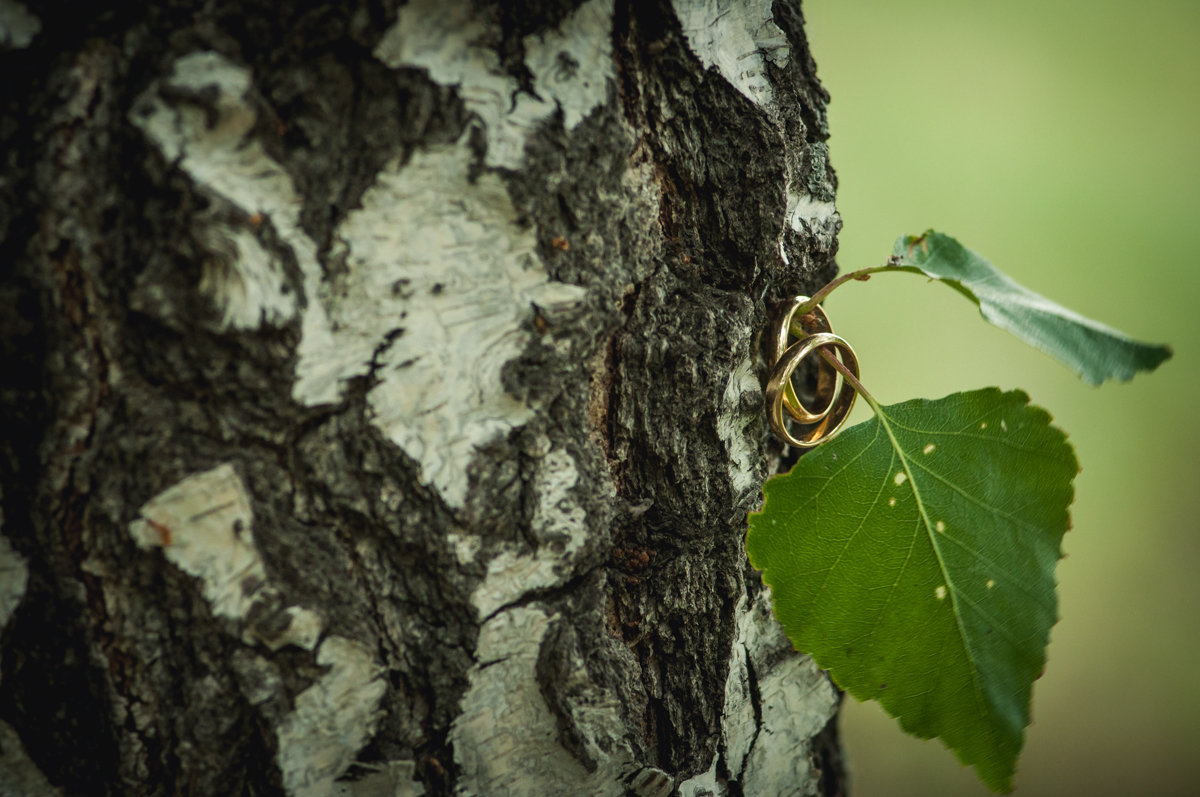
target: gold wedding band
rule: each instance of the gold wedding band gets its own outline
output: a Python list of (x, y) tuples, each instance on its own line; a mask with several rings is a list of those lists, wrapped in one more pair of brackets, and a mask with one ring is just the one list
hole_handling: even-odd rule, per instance
[[(814, 397), (816, 407), (810, 408), (801, 401), (792, 384), (792, 376), (803, 360), (820, 348), (835, 358), (857, 379), (859, 372), (858, 360), (853, 350), (845, 340), (834, 334), (827, 316), (819, 305), (801, 318), (796, 318), (796, 311), (809, 297), (796, 296), (784, 307), (773, 330), (769, 353), (771, 372), (766, 391), (769, 423), (774, 432), (788, 444), (801, 448), (812, 448), (835, 434), (847, 419), (857, 396), (856, 391), (824, 357), (818, 359)], [(789, 427), (789, 420), (800, 428), (796, 435)]]
[[(780, 360), (787, 349), (791, 338), (801, 339), (811, 334), (832, 333), (832, 326), (820, 305), (801, 318), (796, 318), (796, 311), (809, 297), (797, 296), (781, 309), (768, 357), (772, 367)], [(784, 384), (784, 407), (792, 418), (804, 424), (814, 424), (825, 418), (833, 405), (832, 398), (841, 375), (822, 358), (817, 364), (817, 383), (816, 398), (823, 403), (817, 410), (810, 410), (802, 403), (789, 379)]]

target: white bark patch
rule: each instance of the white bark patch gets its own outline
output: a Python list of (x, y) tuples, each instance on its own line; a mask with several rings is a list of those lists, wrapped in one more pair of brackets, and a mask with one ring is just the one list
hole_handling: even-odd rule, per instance
[(819, 793), (817, 780), (819, 775), (811, 765), (811, 739), (824, 728), (836, 711), (837, 699), (834, 688), (825, 675), (809, 657), (798, 654), (789, 655), (768, 666), (772, 659), (762, 655), (780, 645), (790, 646), (777, 622), (763, 611), (754, 631), (747, 636), (747, 650), (754, 661), (759, 678), (761, 717), (758, 733), (745, 761), (740, 780), (745, 794), (802, 795)]
[(58, 788), (53, 787), (36, 765), (29, 757), (17, 732), (6, 722), (0, 720), (0, 794), (27, 797), (61, 797), (62, 793)]
[(745, 794), (800, 795), (818, 794), (819, 773), (814, 770), (811, 759), (811, 739), (825, 727), (836, 709), (836, 698), (833, 688), (825, 676), (808, 657), (788, 656), (760, 682), (762, 724), (756, 742), (747, 758), (741, 781)]
[(28, 569), (25, 558), (14, 549), (6, 537), (0, 534), (0, 632), (4, 629), (27, 589)]
[[(350, 214), (337, 232), (348, 253), (345, 280), (331, 289), (330, 315), (336, 323), (335, 344), (346, 371), (365, 373), (374, 361), (378, 383), (368, 396), (375, 424), (421, 465), (423, 479), (435, 486), (449, 506), (462, 507), (468, 487), (467, 469), (479, 447), (529, 420), (533, 410), (505, 392), (500, 378), (504, 365), (521, 354), (529, 336), (521, 328), (537, 305), (554, 312), (570, 308), (586, 295), (582, 288), (550, 281), (536, 256), (533, 231), (518, 227), (515, 212), (501, 179), (491, 173), (469, 180), (470, 151), (462, 143), (415, 152), (407, 165), (389, 164), (362, 198), (362, 208)], [(395, 339), (379, 350), (390, 335)]]
[[(253, 541), (251, 531), (253, 518), (249, 497), (241, 479), (230, 464), (222, 464), (216, 468), (190, 476), (154, 497), (140, 509), (141, 517), (130, 524), (129, 533), (142, 549), (160, 548), (167, 560), (201, 582), (203, 594), (216, 615), (236, 621), (244, 621), (255, 602), (278, 603), (278, 594), (268, 582), (264, 563)], [(244, 640), (250, 643), (261, 642), (274, 651), (288, 644), (310, 650), (314, 649), (322, 629), (321, 617), (313, 611), (292, 605), (284, 610), (293, 620), (286, 629), (266, 640), (252, 628), (245, 628)]]
[[(267, 154), (260, 142), (250, 136), (258, 117), (246, 97), (251, 85), (251, 73), (214, 52), (196, 52), (179, 58), (162, 84), (176, 94), (193, 95), (207, 103), (165, 99), (154, 87), (141, 97), (131, 113), (133, 123), (199, 187), (244, 212), (249, 220), (259, 216), (270, 220), (280, 240), (289, 245), (302, 273), (307, 306), (304, 312), (294, 397), (310, 406), (339, 400), (344, 364), (333, 353), (329, 324), (319, 297), (322, 275), (314, 243), (300, 226), (301, 201), (287, 172)], [(250, 327), (265, 321), (282, 322), (292, 317), (296, 305), (284, 295), (282, 262), (249, 241), (249, 231), (213, 221), (202, 239), (217, 248), (215, 261), (206, 269), (204, 286), (231, 327)]]
[(611, 48), (613, 0), (588, 0), (563, 20), (558, 30), (544, 32), (525, 37), (524, 42), (526, 65), (534, 75), (534, 89), (543, 99), (547, 117), (556, 105), (563, 113), (565, 130), (572, 130), (607, 97), (609, 80), (616, 80)]
[[(627, 760), (602, 759), (596, 772), (589, 773), (558, 741), (557, 723), (545, 703), (536, 679), (536, 664), (542, 640), (553, 618), (537, 607), (519, 607), (498, 614), (481, 627), (476, 654), (477, 665), (469, 671), (469, 687), (461, 702), (461, 712), (452, 725), (450, 738), (461, 773), (459, 795), (508, 795), (512, 797), (562, 794), (621, 795), (626, 791), (619, 769)], [(611, 721), (617, 722), (614, 708)]]
[[(141, 548), (160, 548), (167, 560), (201, 581), (203, 591), (215, 614), (234, 620), (244, 620), (254, 602), (279, 600), (274, 588), (267, 583), (265, 567), (251, 536), (252, 514), (249, 497), (241, 479), (231, 465), (227, 464), (190, 476), (151, 499), (141, 508), (141, 518), (131, 523), (128, 531)], [(386, 689), (374, 658), (357, 642), (329, 635), (316, 651), (316, 662), (329, 671), (296, 697), (294, 708), (277, 729), (279, 744), (278, 761), (287, 793), (304, 797), (331, 795), (335, 778), (343, 774), (371, 734), (378, 716), (378, 704)], [(266, 641), (247, 628), (246, 642), (262, 642), (275, 650), (287, 643), (313, 650), (323, 627), (318, 614), (294, 605), (284, 610), (293, 619), (287, 630)]]
[(291, 619), (290, 625), (281, 637), (263, 642), (274, 651), (286, 644), (290, 644), (306, 650), (313, 650), (316, 646), (324, 629), (324, 620), (317, 612), (298, 606), (290, 606), (284, 611)]
[[(836, 695), (829, 681), (809, 657), (796, 654), (779, 657), (778, 650), (792, 648), (770, 611), (768, 596), (764, 591), (749, 608), (743, 599), (737, 610), (737, 630), (725, 692), (726, 700), (722, 716), (724, 760), (731, 777), (739, 781), (745, 794), (797, 795), (817, 793), (816, 773), (812, 769), (810, 759), (811, 739), (832, 717), (836, 708)], [(761, 718), (756, 718), (751, 697), (750, 672), (757, 673)]]
[(378, 707), (387, 687), (380, 677), (381, 671), (371, 655), (358, 643), (342, 637), (331, 636), (322, 643), (317, 653), (317, 664), (330, 668), (328, 672), (296, 697), (294, 709), (283, 721), (277, 731), (279, 746), (278, 761), (285, 790), (295, 797), (326, 797), (333, 793), (335, 779), (345, 772), (360, 749), (367, 743), (381, 714)]
[(787, 224), (794, 230), (802, 233), (808, 231), (819, 232), (835, 225), (838, 219), (835, 203), (831, 202), (818, 200), (810, 195), (796, 192), (794, 185), (789, 185), (787, 197)]
[[(338, 231), (351, 269), (343, 284), (324, 287), (315, 245), (300, 227), (300, 200), (288, 175), (251, 135), (257, 116), (246, 96), (252, 81), (248, 71), (209, 51), (179, 58), (164, 84), (175, 92), (194, 93), (213, 106), (168, 101), (153, 90), (144, 95), (131, 117), (141, 130), (200, 187), (254, 217), (269, 218), (280, 239), (290, 246), (304, 276), (305, 297), (294, 398), (312, 406), (339, 400), (343, 382), (379, 367), (379, 383), (369, 396), (376, 424), (422, 466), (424, 476), (453, 508), (463, 505), (467, 488), (466, 469), (479, 446), (525, 422), (532, 410), (504, 392), (499, 376), (505, 364), (522, 352), (527, 336), (520, 330), (535, 304), (549, 312), (567, 310), (585, 294), (581, 288), (550, 282), (536, 258), (533, 232), (521, 229), (503, 184), (492, 174), (468, 181), (469, 152), (464, 143), (416, 153), (404, 168), (391, 163)], [(215, 300), (228, 326), (242, 328), (285, 321), (297, 312), (297, 299), (286, 294), (283, 265), (248, 230), (214, 222), (200, 235), (215, 255), (205, 268), (201, 289)], [(611, 61), (607, 43), (588, 49), (576, 40), (612, 14), (593, 2), (564, 23), (562, 42), (551, 36), (530, 43), (545, 70), (548, 48), (561, 47)], [(603, 98), (604, 71), (589, 61), (572, 80), (547, 71), (546, 83), (561, 82), (573, 100), (562, 107), (574, 121)], [(458, 51), (422, 28), (416, 41), (472, 63), (484, 52), (461, 41)], [(439, 7), (437, 18), (452, 21), (467, 12), (454, 1)], [(567, 89), (581, 80), (589, 84), (573, 94)]]
[(460, 565), (468, 565), (474, 562), (482, 546), (482, 539), (475, 535), (466, 535), (450, 532), (445, 537), (454, 551), (456, 558)]
[(415, 765), (413, 761), (404, 760), (386, 762), (382, 765), (359, 763), (360, 767), (369, 769), (373, 768), (377, 770), (357, 780), (336, 784), (333, 794), (339, 797), (420, 797), (425, 794), (424, 785), (414, 780)]
[(525, 62), (533, 76), (533, 94), (520, 91), (517, 81), (502, 69), (495, 45), (497, 33), (469, 0), (415, 0), (399, 10), (397, 19), (376, 48), (375, 56), (392, 68), (411, 67), (427, 69), (432, 80), (444, 85), (454, 85), (465, 104), (485, 124), (488, 144), (486, 164), (515, 170), (521, 165), (527, 137), (558, 108), (562, 110), (566, 130), (570, 130), (607, 98), (608, 82), (615, 77), (611, 50), (612, 0), (588, 0), (564, 20), (558, 30), (524, 38)]
[(0, 0), (0, 48), (22, 49), (28, 46), (41, 29), (41, 21), (22, 4), (13, 0)]
[(721, 412), (717, 420), (717, 434), (725, 444), (731, 460), (730, 481), (735, 490), (740, 492), (758, 489), (758, 468), (759, 456), (756, 441), (752, 441), (745, 429), (755, 419), (744, 410), (742, 398), (744, 394), (756, 395), (761, 389), (751, 361), (746, 359), (731, 372), (723, 395)]
[(679, 784), (677, 794), (681, 797), (712, 797), (726, 793), (724, 788), (718, 780), (717, 773), (717, 757), (715, 756), (708, 770)]
[(751, 694), (751, 673), (748, 659), (747, 642), (758, 630), (752, 626), (754, 614), (745, 610), (745, 597), (743, 596), (735, 613), (737, 620), (737, 635), (731, 651), (731, 660), (725, 688), (725, 699), (722, 715), (722, 741), (727, 769), (734, 778), (739, 777), (758, 730)]
[(203, 262), (199, 290), (208, 296), (221, 311), (223, 326), (235, 329), (254, 329), (264, 324), (281, 325), (293, 319), (297, 311), (296, 294), (288, 289), (282, 263), (262, 246), (250, 230), (215, 223), (197, 231), (198, 236), (215, 255)]
[(461, 792), (468, 794), (549, 794), (557, 791), (542, 779), (552, 777), (556, 769), (577, 784), (587, 777), (584, 768), (562, 750), (555, 756), (557, 731), (555, 722), (544, 702), (536, 679), (535, 668), (541, 642), (551, 618), (539, 608), (520, 607), (498, 614), (481, 628), (476, 651), (477, 664), (468, 672), (469, 685), (450, 733), (456, 759), (462, 769)]
[(785, 66), (790, 56), (790, 50), (785, 33), (774, 23), (771, 0), (673, 0), (673, 5), (690, 48), (706, 68), (714, 68), (746, 97), (764, 108), (771, 108), (774, 103), (773, 91), (765, 72), (765, 64), (768, 60), (779, 66)]
[(585, 511), (572, 495), (571, 490), (577, 484), (579, 475), (572, 457), (564, 450), (559, 449), (550, 452), (541, 460), (532, 485), (537, 502), (531, 524), (531, 536), (541, 544), (531, 555), (514, 546), (501, 552), (488, 562), (487, 577), (471, 596), (481, 618), (488, 617), (499, 609), (518, 600), (532, 590), (551, 587), (564, 583), (573, 573), (572, 565), (586, 543)]
[(190, 476), (151, 499), (140, 510), (141, 517), (130, 524), (129, 531), (136, 543), (144, 549), (161, 548), (167, 560), (201, 581), (204, 595), (217, 615), (235, 620), (244, 619), (259, 588), (266, 583), (266, 572), (261, 558), (250, 537), (252, 513), (248, 497), (241, 479), (228, 463), (213, 469)]

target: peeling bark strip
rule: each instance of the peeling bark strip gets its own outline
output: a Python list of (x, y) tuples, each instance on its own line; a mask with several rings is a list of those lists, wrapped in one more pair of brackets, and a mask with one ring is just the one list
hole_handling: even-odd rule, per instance
[(0, 100), (0, 257), (14, 266), (0, 278), (0, 414), (0, 519), (0, 790), (20, 793), (377, 795), (839, 795), (833, 686), (781, 636), (742, 549), (745, 512), (758, 504), (762, 479), (779, 460), (762, 419), (763, 364), (757, 340), (771, 302), (822, 284), (833, 272), (839, 221), (826, 149), (825, 97), (806, 46), (798, 1), (550, 0), (533, 12), (510, 3), (414, 0), (392, 11), (368, 1), (130, 6), (71, 18), (0, 0), (0, 61), (18, 80)]

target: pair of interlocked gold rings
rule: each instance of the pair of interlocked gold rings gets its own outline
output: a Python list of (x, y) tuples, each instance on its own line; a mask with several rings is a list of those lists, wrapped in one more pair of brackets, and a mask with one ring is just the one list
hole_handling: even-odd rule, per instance
[(796, 316), (797, 311), (810, 297), (796, 296), (783, 307), (771, 329), (769, 359), (771, 374), (766, 389), (769, 422), (772, 429), (782, 440), (797, 448), (812, 448), (835, 434), (845, 422), (857, 396), (857, 391), (829, 361), (818, 355), (816, 362), (816, 385), (813, 398), (814, 405), (811, 409), (801, 401), (792, 383), (792, 376), (804, 359), (821, 350), (836, 358), (857, 381), (860, 366), (854, 351), (844, 339), (834, 334), (828, 318), (819, 305), (801, 317)]

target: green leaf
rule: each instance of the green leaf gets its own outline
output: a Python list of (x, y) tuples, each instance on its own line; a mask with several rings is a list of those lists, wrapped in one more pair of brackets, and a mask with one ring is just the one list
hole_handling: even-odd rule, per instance
[(1154, 369), (1172, 355), (1170, 346), (1139, 342), (1108, 326), (1084, 317), (1025, 288), (994, 268), (990, 263), (949, 236), (929, 230), (924, 235), (900, 237), (893, 248), (900, 266), (946, 282), (976, 303), (985, 319), (1065, 363), (1089, 383), (1097, 385), (1108, 379), (1127, 381), (1139, 371)]
[(1044, 410), (1030, 405), (1024, 392), (988, 389), (876, 408), (876, 417), (847, 431), (803, 457), (790, 473), (768, 480), (763, 511), (749, 515), (748, 558), (772, 588), (776, 615), (797, 649), (808, 654), (845, 690), (861, 700), (876, 699), (911, 735), (940, 738), (994, 790), (1009, 791), (1029, 714), (1032, 683), (1043, 669), (1049, 632), (1057, 617), (1054, 575), (1078, 466), (1072, 448)]

